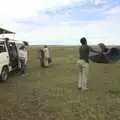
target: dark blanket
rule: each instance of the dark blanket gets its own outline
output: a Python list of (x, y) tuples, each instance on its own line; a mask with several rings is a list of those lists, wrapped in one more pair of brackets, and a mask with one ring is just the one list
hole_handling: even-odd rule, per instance
[(105, 63), (118, 62), (116, 61), (120, 60), (120, 49), (116, 48), (111, 48), (109, 52), (104, 54), (102, 53), (100, 53), (96, 55), (89, 56), (89, 59), (94, 62), (99, 63)]

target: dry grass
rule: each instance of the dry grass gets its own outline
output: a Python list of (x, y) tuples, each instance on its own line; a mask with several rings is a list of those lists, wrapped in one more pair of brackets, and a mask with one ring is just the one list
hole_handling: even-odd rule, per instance
[(24, 77), (18, 76), (12, 76), (7, 83), (0, 84), (0, 120), (120, 120), (120, 63), (106, 65), (104, 64), (98, 64), (90, 62), (89, 85), (89, 92), (82, 92), (77, 89), (77, 80), (78, 78), (76, 62), (77, 52), (77, 47), (50, 47), (53, 59), (54, 64), (49, 68), (45, 69), (39, 67), (39, 63), (36, 59), (36, 53), (37, 47), (32, 47), (30, 50), (30, 57), (28, 69), (28, 76)]

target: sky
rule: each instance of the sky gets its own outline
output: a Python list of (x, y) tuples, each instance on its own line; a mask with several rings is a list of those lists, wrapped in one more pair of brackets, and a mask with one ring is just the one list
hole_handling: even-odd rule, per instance
[(120, 39), (119, 41), (120, 35), (120, 0), (4, 0), (0, 0), (1, 5), (0, 10), (0, 27), (16, 32), (15, 39), (21, 40), (25, 40), (29, 42), (29, 44), (33, 44), (36, 45), (40, 44), (57, 45), (80, 45), (79, 41), (81, 37), (86, 37), (90, 45), (95, 44), (93, 45), (103, 42), (107, 45), (120, 45)]

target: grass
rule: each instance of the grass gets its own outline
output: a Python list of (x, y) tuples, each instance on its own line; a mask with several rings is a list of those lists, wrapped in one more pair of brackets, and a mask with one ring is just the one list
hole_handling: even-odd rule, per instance
[(77, 89), (78, 69), (76, 65), (77, 55), (77, 47), (50, 47), (51, 55), (53, 58), (53, 65), (46, 69), (39, 67), (39, 61), (36, 60), (36, 52), (39, 47), (30, 47), (30, 55), (28, 69), (28, 76), (24, 77), (19, 76), (15, 75), (13, 76), (5, 83), (0, 84), (0, 120), (120, 120), (120, 62), (113, 64), (98, 64), (90, 62), (89, 83), (89, 88), (90, 90), (86, 92), (82, 92)]

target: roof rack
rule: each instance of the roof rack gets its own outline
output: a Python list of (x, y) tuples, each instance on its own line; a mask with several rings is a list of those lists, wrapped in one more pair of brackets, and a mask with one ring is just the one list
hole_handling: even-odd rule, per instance
[(0, 28), (0, 34), (16, 34), (16, 33), (3, 28)]
[(10, 41), (8, 40), (13, 41), (17, 41), (19, 40), (12, 39), (5, 37), (7, 38), (0, 38), (1, 39), (6, 41)]
[[(0, 34), (2, 39), (5, 39), (3, 38), (7, 39), (6, 38), (5, 35), (12, 34), (14, 40), (14, 38), (16, 33), (6, 29), (0, 27)], [(9, 38), (9, 40), (10, 40), (10, 39)]]
[[(17, 41), (19, 40), (15, 40), (14, 37), (14, 36), (16, 33), (8, 30), (0, 27), (0, 35), (3, 35), (0, 39), (7, 41), (10, 41), (8, 40), (13, 41)], [(4, 37), (5, 34), (13, 34), (13, 39), (7, 38), (9, 37)], [(22, 41), (27, 47), (29, 45), (27, 41)]]

